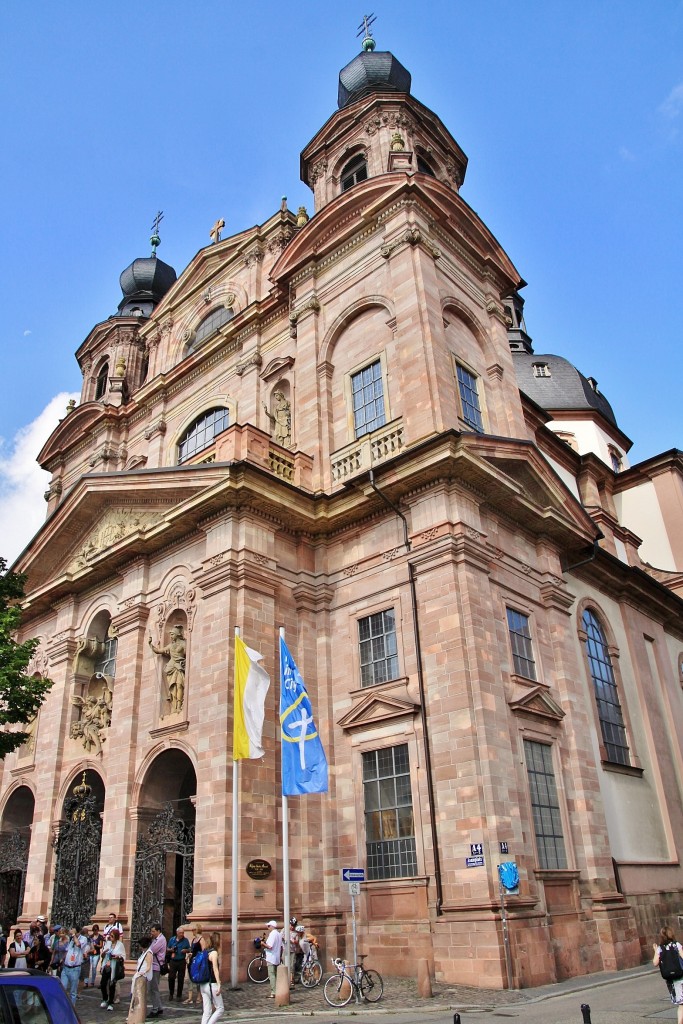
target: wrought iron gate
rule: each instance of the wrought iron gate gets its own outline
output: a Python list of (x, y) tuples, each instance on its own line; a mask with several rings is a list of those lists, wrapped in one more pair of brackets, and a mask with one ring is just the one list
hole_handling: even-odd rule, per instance
[(167, 934), (172, 933), (179, 924), (187, 921), (193, 905), (195, 826), (176, 816), (170, 802), (151, 822), (145, 834), (138, 837), (136, 852), (131, 941), (133, 948), (140, 937), (148, 933), (151, 926), (161, 923)]
[(96, 910), (102, 828), (102, 822), (91, 787), (86, 784), (84, 772), (82, 782), (74, 788), (64, 805), (64, 818), (56, 830), (53, 845), (56, 851), (56, 867), (50, 920), (59, 922), (68, 927), (78, 927), (90, 921)]
[(16, 832), (0, 834), (0, 922), (6, 934), (17, 921), (22, 912), (29, 846), (29, 836)]

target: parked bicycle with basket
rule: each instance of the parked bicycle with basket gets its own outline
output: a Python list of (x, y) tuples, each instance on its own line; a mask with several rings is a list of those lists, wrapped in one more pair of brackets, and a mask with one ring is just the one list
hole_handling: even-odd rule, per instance
[(367, 955), (359, 955), (359, 964), (349, 964), (341, 958), (333, 958), (332, 962), (336, 971), (325, 983), (323, 991), (325, 999), (331, 1007), (341, 1007), (347, 1005), (355, 995), (356, 1003), (361, 1001), (376, 1002), (383, 996), (383, 979), (377, 971), (370, 969), (365, 969), (363, 963)]
[(257, 984), (262, 984), (268, 981), (268, 974), (267, 963), (265, 957), (265, 949), (261, 938), (257, 937), (253, 941), (254, 946), (257, 951), (257, 955), (251, 959), (247, 967), (247, 974), (250, 980)]

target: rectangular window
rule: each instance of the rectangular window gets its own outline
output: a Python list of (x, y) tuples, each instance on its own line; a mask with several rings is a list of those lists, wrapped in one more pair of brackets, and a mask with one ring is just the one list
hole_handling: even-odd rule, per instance
[(417, 874), (417, 864), (414, 831), (408, 748), (407, 743), (397, 746), (363, 753), (363, 780), (366, 836), (367, 870), (369, 879), (383, 879), (410, 876)]
[(394, 608), (360, 619), (358, 623), (361, 676), (361, 686), (368, 686), (397, 678), (398, 670), (397, 646)]
[(530, 791), (539, 867), (543, 869), (566, 869), (567, 864), (560, 810), (552, 761), (552, 752), (550, 747), (545, 744), (524, 740), (524, 747)]
[(384, 403), (381, 361), (379, 359), (357, 373), (351, 375), (351, 384), (355, 435), (356, 439), (384, 425), (386, 421)]
[(510, 608), (506, 608), (507, 619), (515, 673), (531, 680), (537, 679), (533, 650), (529, 626), (529, 617)]
[(477, 377), (458, 363), (457, 368), (457, 378), (462, 410), (462, 418), (469, 427), (478, 432), (484, 432), (483, 420), (477, 387)]

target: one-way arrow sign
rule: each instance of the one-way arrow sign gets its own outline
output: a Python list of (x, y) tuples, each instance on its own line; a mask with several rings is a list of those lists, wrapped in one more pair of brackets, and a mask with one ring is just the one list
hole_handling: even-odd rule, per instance
[(365, 869), (359, 868), (343, 868), (341, 872), (341, 877), (343, 882), (365, 882)]

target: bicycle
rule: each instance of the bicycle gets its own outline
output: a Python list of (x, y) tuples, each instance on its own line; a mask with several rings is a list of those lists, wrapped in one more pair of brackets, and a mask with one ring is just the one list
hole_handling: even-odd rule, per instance
[(265, 949), (262, 947), (260, 939), (254, 939), (254, 945), (259, 952), (249, 963), (247, 967), (247, 973), (249, 980), (257, 984), (262, 984), (268, 981), (268, 968), (265, 956)]
[(367, 955), (359, 955), (359, 964), (347, 964), (342, 958), (332, 958), (332, 962), (337, 973), (332, 975), (326, 982), (323, 991), (325, 999), (331, 1007), (341, 1007), (347, 1005), (355, 994), (356, 1002), (361, 1002), (360, 997), (369, 1002), (377, 1002), (383, 995), (383, 980), (380, 974), (374, 970), (365, 970), (363, 962)]
[(320, 984), (322, 977), (322, 967), (317, 957), (313, 955), (312, 950), (309, 949), (304, 956), (300, 967), (296, 972), (302, 985), (307, 988), (313, 988)]

